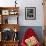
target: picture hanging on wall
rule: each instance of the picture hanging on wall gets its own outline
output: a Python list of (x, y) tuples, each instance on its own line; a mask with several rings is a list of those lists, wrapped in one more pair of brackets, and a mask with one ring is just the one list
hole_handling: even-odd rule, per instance
[(25, 19), (28, 20), (35, 20), (36, 18), (36, 8), (34, 7), (26, 7), (25, 10)]

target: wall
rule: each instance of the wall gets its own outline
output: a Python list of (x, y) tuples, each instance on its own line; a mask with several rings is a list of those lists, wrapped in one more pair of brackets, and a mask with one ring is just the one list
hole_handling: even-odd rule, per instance
[[(17, 0), (18, 1), (18, 6), (19, 6), (19, 14), (20, 16), (19, 16), (19, 24), (20, 24), (20, 26), (30, 26), (35, 29), (35, 30), (38, 33), (38, 37), (40, 38), (40, 40), (42, 42), (43, 39), (41, 39), (41, 38), (43, 38), (43, 34), (42, 33), (43, 33), (43, 30), (42, 30), (43, 28), (42, 27), (41, 28), (39, 26), (45, 26), (43, 25), (44, 23), (43, 24), (44, 16), (43, 16), (43, 6), (42, 6), (42, 0)], [(25, 7), (36, 7), (36, 20), (25, 20)], [(0, 5), (1, 7), (4, 7), (4, 6), (7, 7), (7, 6), (10, 7), (10, 6), (15, 6), (15, 3), (14, 3), (15, 0), (0, 0)], [(25, 30), (27, 27), (19, 27), (23, 30), (20, 31), (20, 33), (23, 33), (23, 31), (25, 31)], [(9, 21), (12, 17), (9, 17)], [(15, 20), (13, 21), (14, 22)], [(38, 28), (37, 28), (38, 25)], [(15, 18), (14, 18), (15, 19)], [(33, 27), (32, 26), (33, 26)], [(35, 26), (36, 26), (36, 27)], [(21, 38), (21, 37), (20, 38)]]
[[(43, 9), (42, 11), (43, 7), (42, 4), (42, 0), (23, 0), (25, 1), (21, 0), (20, 3), (21, 1), (20, 6), (20, 16), (19, 20), (21, 21), (19, 21), (20, 23), (19, 24), (23, 26), (43, 26)], [(25, 20), (25, 7), (36, 7), (36, 20)], [(23, 2), (22, 3), (22, 1), (23, 1)], [(21, 18), (22, 19), (20, 19), (20, 18)]]
[[(22, 1), (18, 0), (17, 0), (19, 8), (19, 16), (20, 14), (19, 18), (19, 22), (20, 26), (43, 26), (43, 11), (42, 0), (20, 0)], [(36, 20), (25, 20), (25, 7), (36, 7)], [(10, 6), (15, 6), (15, 5), (14, 1), (16, 0), (8, 0), (10, 1), (6, 0), (0, 0), (0, 6), (4, 7), (5, 5), (5, 7)]]
[(28, 28), (32, 28), (37, 35), (38, 38), (41, 43), (43, 43), (43, 39), (42, 28), (41, 26), (21, 26), (20, 28), (19, 35), (20, 43), (22, 39), (24, 35), (24, 34), (27, 30)]

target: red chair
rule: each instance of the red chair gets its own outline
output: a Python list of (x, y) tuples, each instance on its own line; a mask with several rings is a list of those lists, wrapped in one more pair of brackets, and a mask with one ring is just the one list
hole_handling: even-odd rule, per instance
[[(27, 40), (28, 38), (33, 36), (37, 39), (37, 35), (36, 34), (33, 30), (32, 28), (28, 28), (26, 32), (25, 33), (24, 37), (22, 39), (21, 46), (27, 46), (25, 42), (26, 38)], [(41, 46), (40, 42), (37, 40), (38, 42), (37, 43), (35, 46)]]

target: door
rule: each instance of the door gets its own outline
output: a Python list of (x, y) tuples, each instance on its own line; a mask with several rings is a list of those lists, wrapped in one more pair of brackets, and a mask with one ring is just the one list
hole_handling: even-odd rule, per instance
[(43, 2), (44, 14), (44, 26), (46, 26), (46, 0), (43, 1)]
[(43, 4), (44, 12), (44, 38), (45, 46), (46, 46), (46, 0), (43, 0)]

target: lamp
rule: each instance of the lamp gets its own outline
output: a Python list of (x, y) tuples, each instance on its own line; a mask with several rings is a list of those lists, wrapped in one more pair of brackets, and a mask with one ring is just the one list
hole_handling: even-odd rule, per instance
[(15, 8), (17, 3), (16, 1), (18, 0), (15, 0)]

